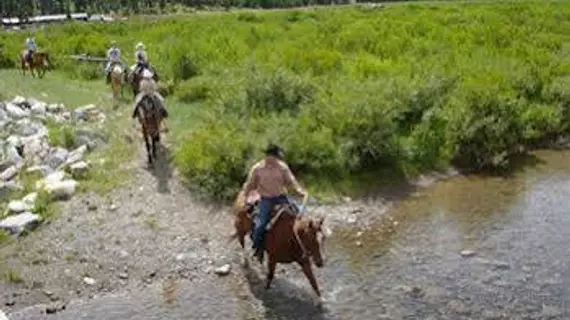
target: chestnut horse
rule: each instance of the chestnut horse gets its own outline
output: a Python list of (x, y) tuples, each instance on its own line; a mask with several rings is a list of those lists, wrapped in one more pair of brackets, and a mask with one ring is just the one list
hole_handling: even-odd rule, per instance
[[(325, 233), (323, 227), (324, 218), (314, 219), (306, 217), (298, 217), (290, 205), (279, 205), (274, 208), (271, 219), (267, 227), (264, 242), (264, 246), (268, 256), (268, 270), (266, 282), (266, 288), (268, 290), (273, 279), (277, 263), (290, 263), (295, 262), (299, 264), (319, 299), (321, 295), (312, 269), (311, 260), (320, 268), (324, 266), (324, 260), (320, 250), (325, 241)], [(234, 222), (235, 232), (231, 239), (237, 238), (241, 246), (245, 251), (245, 236), (251, 233), (253, 225), (253, 200), (246, 201), (243, 192), (240, 192), (234, 204), (235, 218)], [(244, 264), (247, 264), (247, 257), (244, 257)]]
[(49, 53), (45, 52), (33, 52), (30, 63), (27, 62), (25, 58), (27, 54), (27, 50), (20, 51), (19, 57), (21, 65), (22, 74), (25, 75), (25, 71), (29, 68), (31, 75), (35, 77), (34, 69), (37, 70), (38, 76), (39, 78), (43, 78), (50, 65)]

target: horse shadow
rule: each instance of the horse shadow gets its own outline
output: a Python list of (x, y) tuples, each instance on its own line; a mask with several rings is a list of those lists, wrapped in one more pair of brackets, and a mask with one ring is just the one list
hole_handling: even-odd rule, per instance
[(169, 182), (173, 175), (173, 169), (170, 163), (170, 150), (160, 142), (156, 145), (157, 149), (157, 153), (152, 165), (148, 167), (150, 172), (157, 180), (157, 191), (160, 193), (170, 193)]
[(314, 297), (310, 293), (283, 279), (279, 279), (277, 274), (273, 281), (270, 289), (265, 289), (265, 279), (260, 277), (256, 271), (250, 267), (241, 267), (252, 293), (255, 297), (262, 302), (265, 310), (264, 319), (310, 320), (326, 320), (325, 310), (316, 306), (314, 302)]

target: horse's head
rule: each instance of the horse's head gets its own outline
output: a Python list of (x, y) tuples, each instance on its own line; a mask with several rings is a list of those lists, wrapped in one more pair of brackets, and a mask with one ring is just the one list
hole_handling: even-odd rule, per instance
[(323, 225), (324, 221), (324, 218), (320, 218), (316, 219), (308, 219), (303, 222), (301, 227), (303, 236), (301, 236), (301, 241), (302, 241), (306, 251), (306, 254), (310, 256), (313, 260), (316, 266), (320, 268), (324, 266), (324, 262), (323, 255), (321, 252), (321, 248), (325, 249), (324, 248), (325, 241), (326, 237), (326, 233)]

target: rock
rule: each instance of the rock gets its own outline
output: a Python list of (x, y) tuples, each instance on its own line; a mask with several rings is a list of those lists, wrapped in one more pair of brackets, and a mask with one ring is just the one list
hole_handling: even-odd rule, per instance
[(81, 161), (76, 163), (75, 163), (70, 166), (70, 170), (72, 177), (77, 178), (83, 177), (86, 173), (88, 171), (89, 167), (88, 163), (84, 162), (85, 161)]
[(19, 136), (24, 137), (28, 137), (34, 135), (38, 133), (43, 130), (42, 129), (43, 125), (35, 122), (27, 118), (19, 121), (18, 120), (17, 126), (14, 130), (13, 132)]
[(65, 106), (62, 104), (50, 104), (46, 106), (46, 110), (51, 113), (57, 113), (61, 112), (65, 110)]
[(1, 310), (0, 311), (0, 320), (9, 320), (6, 314)]
[(17, 120), (25, 118), (29, 115), (27, 111), (12, 103), (7, 103), (5, 106), (7, 115), (12, 119)]
[(226, 264), (222, 266), (215, 269), (214, 268), (214, 273), (220, 276), (225, 276), (229, 274), (231, 269), (231, 268), (230, 264)]
[(13, 165), (1, 173), (0, 174), (0, 180), (4, 181), (8, 181), (15, 177), (18, 173), (20, 169), (19, 166), (15, 165)]
[(356, 243), (356, 246), (361, 247), (363, 246), (363, 243), (360, 241), (356, 241), (355, 245)]
[(13, 104), (24, 107), (29, 106), (27, 99), (21, 96), (16, 96), (12, 101)]
[(24, 188), (13, 181), (4, 182), (0, 181), (0, 201), (5, 199), (6, 198), (13, 192), (18, 191), (23, 189)]
[(47, 187), (47, 185), (54, 184), (61, 182), (64, 178), (66, 174), (62, 171), (56, 171), (48, 175), (43, 179), (39, 181), (36, 182), (36, 189), (42, 189)]
[(6, 230), (12, 234), (18, 235), (25, 230), (30, 230), (36, 227), (39, 223), (40, 219), (39, 215), (28, 212), (24, 212), (16, 215), (10, 216), (0, 221), (0, 229)]
[(35, 102), (31, 104), (30, 110), (32, 114), (32, 115), (36, 115), (45, 116), (45, 115), (47, 111), (47, 106), (45, 103), (38, 101)]
[(34, 207), (37, 200), (38, 194), (35, 192), (28, 194), (20, 200), (27, 206), (31, 206), (32, 208)]
[(34, 206), (31, 207), (22, 201), (16, 200), (12, 200), (14, 201), (10, 201), (8, 205), (8, 209), (12, 215), (13, 214), (22, 213), (22, 212), (31, 210), (33, 207)]
[(50, 167), (45, 165), (41, 165), (39, 166), (33, 166), (26, 169), (26, 172), (31, 174), (38, 173), (45, 177), (54, 172), (54, 170)]
[(56, 200), (65, 200), (71, 198), (75, 192), (78, 182), (69, 178), (68, 180), (64, 180), (59, 182), (53, 183), (46, 185), (46, 190), (51, 197)]
[(89, 285), (93, 285), (97, 282), (92, 278), (88, 277), (84, 277), (83, 280), (85, 284)]
[(70, 165), (80, 161), (83, 159), (85, 153), (88, 149), (86, 145), (81, 145), (80, 147), (72, 151), (68, 156), (66, 160), (65, 165)]
[(119, 273), (118, 276), (120, 279), (125, 280), (129, 278), (127, 277), (129, 277), (127, 273)]
[(87, 146), (88, 150), (92, 150), (108, 142), (107, 137), (97, 132), (85, 129), (77, 129), (75, 132), (75, 138), (76, 144), (80, 146), (83, 145)]
[(468, 250), (464, 250), (460, 252), (461, 256), (465, 258), (474, 256), (476, 253), (473, 251)]
[(53, 149), (48, 158), (46, 162), (47, 165), (54, 169), (58, 168), (63, 164), (64, 164), (67, 159), (69, 155), (69, 151), (63, 148), (58, 147)]

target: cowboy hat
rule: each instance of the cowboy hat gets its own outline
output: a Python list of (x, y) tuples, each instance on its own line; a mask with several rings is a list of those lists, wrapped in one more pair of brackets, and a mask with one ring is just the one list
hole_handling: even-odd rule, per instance
[(137, 43), (136, 47), (137, 49), (140, 48), (144, 48), (145, 47), (143, 43), (142, 42), (138, 42), (140, 43)]
[(283, 159), (284, 155), (284, 152), (282, 148), (275, 144), (271, 143), (269, 143), (267, 147), (264, 151), (267, 156), (273, 156), (279, 159)]

